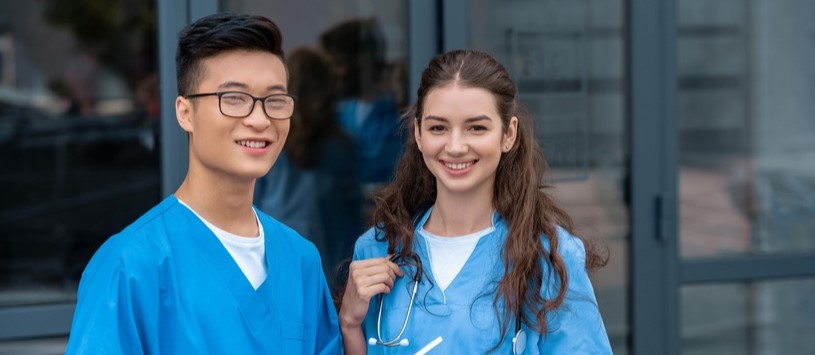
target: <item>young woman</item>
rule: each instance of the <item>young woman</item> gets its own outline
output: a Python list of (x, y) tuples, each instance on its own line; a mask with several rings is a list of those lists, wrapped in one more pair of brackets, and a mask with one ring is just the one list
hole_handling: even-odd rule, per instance
[(423, 73), (415, 106), (408, 115), (407, 144), (393, 182), (375, 196), (374, 227), (357, 240), (339, 315), (346, 354), (383, 353), (424, 353), (465, 354), (498, 353), (559, 354), (611, 354), (609, 342), (586, 270), (603, 264), (581, 239), (571, 234), (572, 221), (541, 187), (546, 164), (540, 148), (534, 139), (531, 119), (518, 107), (517, 90), (506, 69), (490, 55), (477, 51), (459, 50), (436, 56)]

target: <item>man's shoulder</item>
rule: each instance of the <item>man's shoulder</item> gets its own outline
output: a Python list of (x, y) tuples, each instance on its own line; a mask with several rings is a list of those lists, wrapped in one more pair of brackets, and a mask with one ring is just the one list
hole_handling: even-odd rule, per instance
[(259, 218), (263, 227), (266, 238), (274, 238), (276, 242), (287, 253), (291, 253), (305, 255), (316, 255), (319, 259), (319, 255), (315, 245), (292, 228), (258, 209), (256, 209)]
[(161, 219), (169, 211), (173, 208), (179, 206), (178, 200), (174, 196), (169, 196), (145, 213), (132, 223), (123, 229), (119, 234), (134, 234), (143, 233), (143, 230), (154, 228), (163, 225), (164, 221)]
[(165, 221), (162, 217), (172, 208), (177, 206), (177, 201), (173, 197), (168, 197), (118, 233), (110, 237), (97, 251), (94, 257), (97, 261), (103, 261), (106, 265), (115, 262), (131, 266), (135, 264), (154, 263), (156, 258), (169, 249), (165, 227)]

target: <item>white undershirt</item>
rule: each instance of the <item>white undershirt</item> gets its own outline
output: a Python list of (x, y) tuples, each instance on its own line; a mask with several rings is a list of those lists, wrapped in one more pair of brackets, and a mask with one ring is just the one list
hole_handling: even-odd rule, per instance
[(484, 236), (494, 231), (494, 227), (491, 226), (483, 230), (473, 233), (461, 236), (445, 237), (435, 235), (422, 228), (418, 232), (425, 238), (429, 253), (429, 257), (433, 276), (436, 282), (442, 291), (446, 289), (461, 270), (468, 259), (474, 250), (479, 240)]
[(215, 226), (203, 218), (185, 203), (179, 199), (179, 203), (185, 206), (197, 216), (213, 233), (221, 242), (240, 268), (255, 290), (264, 282), (267, 276), (267, 266), (265, 260), (265, 238), (263, 229), (256, 212), (253, 210), (258, 227), (259, 233), (258, 237), (245, 237), (234, 234), (221, 229)]

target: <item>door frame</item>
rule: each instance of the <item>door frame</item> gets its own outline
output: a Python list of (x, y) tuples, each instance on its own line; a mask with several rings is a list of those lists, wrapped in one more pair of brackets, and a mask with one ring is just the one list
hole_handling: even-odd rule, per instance
[(815, 252), (682, 259), (680, 253), (678, 179), (679, 173), (678, 116), (677, 107), (679, 80), (677, 65), (678, 31), (677, 0), (628, 0), (628, 45), (629, 104), (631, 128), (632, 179), (631, 244), (631, 342), (633, 354), (664, 354), (673, 355), (681, 353), (681, 290), (683, 286), (713, 283), (746, 283), (788, 278), (815, 278)]
[(630, 317), (631, 353), (636, 354), (654, 354), (677, 355), (679, 350), (679, 263), (677, 249), (677, 121), (676, 103), (677, 93), (676, 39), (676, 0), (629, 0), (627, 7), (627, 43), (628, 107), (630, 124), (631, 184), (631, 212), (630, 266), (631, 297), (629, 307)]

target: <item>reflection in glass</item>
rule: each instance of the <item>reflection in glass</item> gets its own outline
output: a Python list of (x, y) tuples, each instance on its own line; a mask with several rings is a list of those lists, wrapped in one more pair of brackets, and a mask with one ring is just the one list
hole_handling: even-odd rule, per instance
[(398, 99), (395, 92), (388, 89), (385, 53), (387, 44), (379, 22), (375, 17), (348, 20), (333, 26), (321, 34), (320, 41), (322, 47), (331, 59), (334, 70), (337, 74), (338, 92), (337, 118), (341, 126), (360, 143), (360, 179), (366, 183), (385, 183), (389, 181), (394, 171), (396, 162), (401, 155), (402, 145), (400, 132)]
[(623, 1), (544, 1), (540, 2), (475, 0), (468, 2), (470, 47), (488, 50), (505, 64), (518, 84), (521, 99), (535, 119), (537, 137), (544, 149), (551, 167), (550, 174), (553, 195), (574, 219), (578, 234), (600, 242), (610, 250), (610, 263), (592, 275), (592, 281), (615, 355), (628, 353), (629, 324), (628, 319), (628, 253), (629, 234), (627, 122), (625, 112), (625, 26)]
[(399, 131), (399, 115), (407, 104), (407, 2), (403, 0), (371, 1), (340, 1), (318, 0), (299, 1), (221, 0), (220, 11), (259, 14), (269, 17), (281, 27), (291, 73), (289, 91), (298, 96), (290, 133), (282, 154), (268, 175), (258, 181), (255, 194), (255, 205), (295, 230), (318, 246), (329, 281), (343, 283), (334, 274), (341, 262), (350, 260), (354, 241), (367, 227), (367, 216), (370, 204), (366, 197), (374, 190), (389, 181), (402, 150), (403, 140)]
[(815, 295), (815, 280), (789, 280), (742, 284), (718, 284), (683, 287), (681, 291), (681, 352), (685, 355), (701, 355), (714, 354), (718, 355), (769, 354), (815, 354), (815, 340), (811, 335), (815, 333), (815, 307), (811, 301)]
[(815, 114), (812, 58), (815, 53), (815, 43), (810, 39), (815, 27), (810, 15), (815, 9), (815, 3), (804, 1), (778, 1), (730, 0), (724, 1), (680, 0), (678, 6), (679, 121), (680, 135), (680, 178), (681, 252), (683, 257), (699, 257), (732, 254), (811, 251), (815, 248), (815, 176)]
[(0, 277), (0, 307), (70, 302), (75, 300), (77, 283), (86, 263), (102, 242), (157, 202), (159, 197), (157, 136), (159, 111), (158, 80), (156, 73), (155, 3), (151, 2), (90, 2), (38, 1), (34, 2), (5, 2), (0, 17), (0, 165)]

